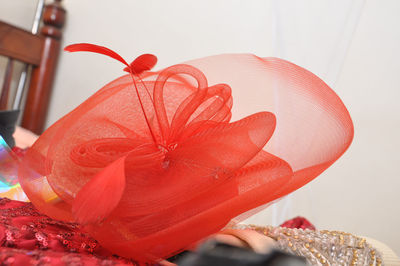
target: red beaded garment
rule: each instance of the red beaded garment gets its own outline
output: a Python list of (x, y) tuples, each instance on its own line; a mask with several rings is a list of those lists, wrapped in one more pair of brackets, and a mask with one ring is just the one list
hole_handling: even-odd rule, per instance
[(0, 260), (3, 265), (71, 265), (74, 263), (80, 263), (86, 265), (135, 265), (133, 261), (115, 257), (108, 251), (100, 246), (97, 241), (81, 230), (79, 224), (59, 221), (50, 218), (38, 212), (30, 203), (14, 201), (4, 198), (0, 198)]

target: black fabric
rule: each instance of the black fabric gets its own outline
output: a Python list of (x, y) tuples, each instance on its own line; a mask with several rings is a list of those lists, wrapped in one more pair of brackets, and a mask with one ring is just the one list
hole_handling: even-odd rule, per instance
[(198, 252), (194, 253), (190, 253), (178, 260), (178, 266), (224, 266), (228, 265), (233, 266), (305, 266), (306, 262), (305, 258), (293, 255), (276, 250), (273, 250), (267, 254), (262, 254), (256, 253), (250, 250), (214, 241), (208, 241), (202, 245)]
[(10, 147), (14, 147), (15, 145), (15, 141), (13, 137), (13, 134), (15, 130), (16, 124), (17, 123), (20, 111), (18, 110), (7, 110), (5, 111), (0, 111), (0, 134), (6, 142)]

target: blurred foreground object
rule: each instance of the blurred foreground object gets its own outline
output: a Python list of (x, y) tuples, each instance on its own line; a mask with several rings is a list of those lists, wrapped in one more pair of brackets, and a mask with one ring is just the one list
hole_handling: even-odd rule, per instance
[(247, 249), (234, 246), (228, 244), (210, 240), (203, 244), (198, 251), (187, 255), (178, 262), (178, 266), (224, 266), (228, 265), (233, 266), (305, 266), (307, 261), (303, 258), (285, 253), (277, 250), (272, 250), (264, 255)]

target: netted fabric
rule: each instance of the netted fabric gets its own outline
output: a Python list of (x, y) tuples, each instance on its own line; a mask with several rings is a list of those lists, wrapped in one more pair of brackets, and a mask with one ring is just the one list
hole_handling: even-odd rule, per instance
[[(75, 109), (50, 127), (28, 151), (20, 168), (20, 182), (28, 197), (38, 209), (53, 218), (81, 223), (89, 233), (105, 247), (117, 254), (142, 261), (157, 260), (171, 256), (203, 238), (218, 231), (239, 215), (277, 199), (299, 188), (320, 174), (344, 153), (353, 138), (353, 127), (349, 114), (340, 99), (323, 81), (303, 68), (277, 58), (260, 58), (253, 55), (223, 55), (204, 58), (173, 66), (157, 72), (148, 72), (156, 61), (155, 56), (143, 55), (130, 64), (107, 48), (85, 44), (67, 47), (68, 51), (93, 51), (110, 56), (126, 65), (125, 69), (129, 74), (112, 81)], [(266, 96), (264, 110), (231, 122), (233, 100), (232, 91), (244, 90), (249, 94)]]

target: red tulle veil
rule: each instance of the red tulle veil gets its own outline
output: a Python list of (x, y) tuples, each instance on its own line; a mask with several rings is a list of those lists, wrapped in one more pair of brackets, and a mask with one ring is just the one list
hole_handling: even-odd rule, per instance
[[(235, 54), (211, 56), (168, 67), (159, 71), (151, 71), (158, 58), (146, 53), (129, 64), (116, 53), (104, 47), (88, 44), (77, 44), (66, 47), (66, 51), (89, 51), (107, 55), (123, 63), (127, 74), (111, 82), (49, 128), (28, 151), (20, 168), (20, 183), (30, 200), (39, 210), (53, 218), (81, 223), (88, 232), (105, 247), (119, 255), (142, 261), (155, 261), (176, 254), (201, 239), (220, 230), (236, 217), (279, 198), (299, 188), (316, 177), (338, 159), (349, 146), (353, 137), (353, 125), (347, 110), (337, 95), (319, 78), (305, 69), (281, 59), (259, 57), (249, 54)], [(258, 112), (231, 122), (233, 104), (240, 104), (241, 99), (234, 96), (237, 91), (250, 96), (245, 104), (251, 106), (251, 97), (265, 97), (265, 106)]]

